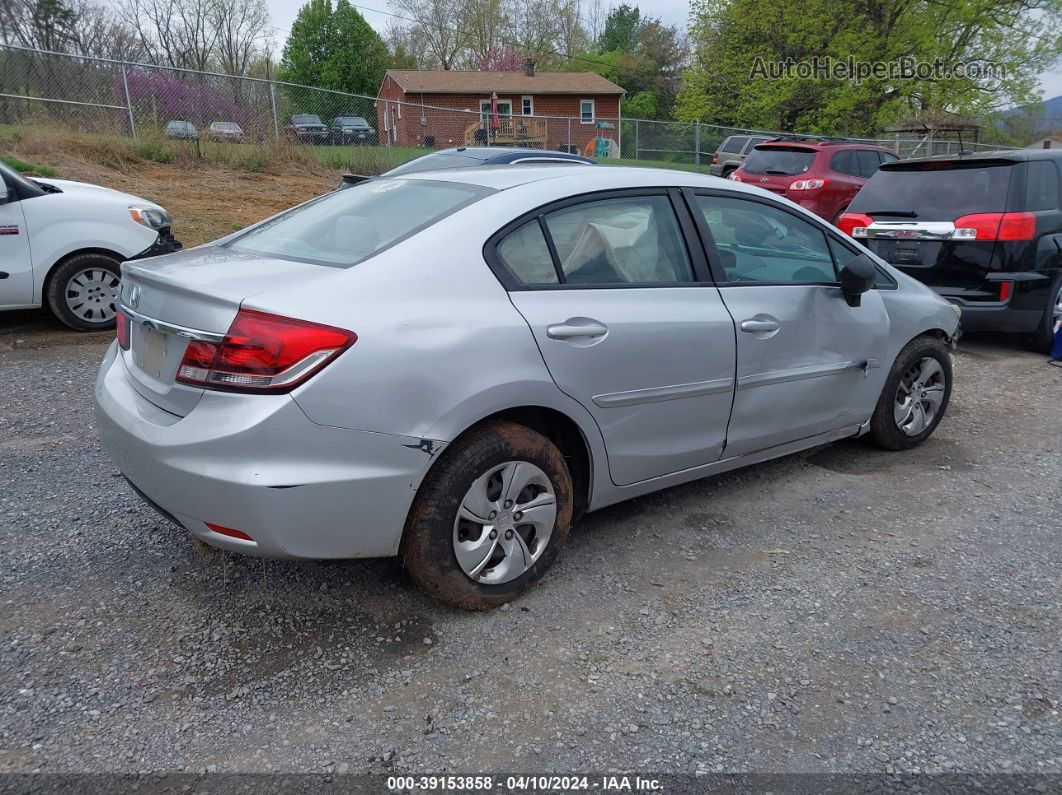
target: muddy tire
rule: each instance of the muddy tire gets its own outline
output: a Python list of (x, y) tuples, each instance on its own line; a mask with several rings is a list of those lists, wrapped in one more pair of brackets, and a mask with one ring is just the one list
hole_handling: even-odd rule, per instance
[(920, 336), (911, 341), (901, 350), (887, 378), (871, 421), (867, 440), (886, 450), (894, 451), (910, 449), (921, 444), (932, 434), (943, 417), (949, 404), (952, 384), (952, 362), (945, 343), (936, 337)]
[(569, 535), (573, 506), (572, 479), (561, 453), (549, 439), (523, 425), (500, 421), (486, 423), (468, 432), (446, 449), (421, 486), (406, 523), (400, 550), (401, 562), (420, 587), (434, 598), (449, 605), (472, 610), (490, 609), (509, 602), (543, 576)]
[(1036, 330), (1026, 335), (1025, 339), (1026, 347), (1030, 350), (1038, 353), (1049, 354), (1053, 346), (1055, 324), (1062, 315), (1062, 274), (1059, 274), (1052, 283), (1042, 319)]
[(47, 305), (55, 316), (68, 327), (80, 331), (101, 331), (114, 328), (120, 276), (120, 260), (102, 253), (82, 253), (73, 255), (63, 262), (50, 274), (46, 291)]

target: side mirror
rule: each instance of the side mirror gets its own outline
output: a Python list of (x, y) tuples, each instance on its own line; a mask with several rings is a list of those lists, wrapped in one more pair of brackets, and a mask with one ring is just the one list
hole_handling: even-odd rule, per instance
[(13, 193), (6, 183), (7, 182), (0, 176), (0, 204), (5, 204), (11, 198)]
[(860, 307), (862, 294), (872, 289), (878, 278), (877, 267), (867, 254), (860, 254), (850, 261), (840, 272), (839, 279), (843, 295), (849, 306)]

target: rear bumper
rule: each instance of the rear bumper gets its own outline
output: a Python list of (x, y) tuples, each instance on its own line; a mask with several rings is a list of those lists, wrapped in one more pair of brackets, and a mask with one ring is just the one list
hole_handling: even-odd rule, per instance
[[(125, 366), (112, 344), (100, 370), (95, 390), (97, 424), (103, 447), (126, 478), (152, 506), (208, 544), (236, 552), (266, 557), (297, 558), (346, 558), (396, 555), (405, 520), (416, 490), (442, 445), (407, 437), (327, 427), (311, 422), (289, 395), (242, 395), (207, 392), (187, 417), (168, 414), (142, 398), (129, 384)], [(241, 531), (253, 537), (253, 542), (216, 534), (205, 522)]]
[(1043, 312), (1038, 310), (1016, 309), (1006, 305), (966, 301), (953, 296), (943, 295), (948, 301), (962, 307), (961, 324), (963, 332), (990, 331), (1025, 333), (1034, 331), (1042, 320)]

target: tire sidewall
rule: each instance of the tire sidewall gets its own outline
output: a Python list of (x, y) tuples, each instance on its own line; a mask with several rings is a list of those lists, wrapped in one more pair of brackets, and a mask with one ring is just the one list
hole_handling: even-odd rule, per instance
[[(909, 449), (919, 445), (932, 435), (942, 420), (949, 406), (953, 382), (952, 360), (945, 346), (936, 338), (922, 337), (911, 342), (903, 349), (897, 358), (884, 385), (871, 425), (874, 440), (887, 449), (898, 450)], [(940, 407), (930, 426), (917, 435), (910, 436), (897, 427), (894, 416), (895, 397), (904, 373), (917, 362), (926, 357), (935, 358), (941, 365), (944, 373), (945, 393)]]
[(81, 271), (91, 267), (106, 269), (120, 279), (121, 273), (121, 264), (119, 260), (103, 254), (86, 253), (76, 255), (68, 259), (56, 268), (49, 278), (47, 289), (47, 304), (52, 313), (63, 323), (73, 329), (80, 331), (105, 331), (115, 327), (115, 319), (103, 323), (90, 323), (76, 316), (67, 305), (65, 294), (71, 278)]
[(1044, 309), (1044, 313), (1039, 328), (1028, 337), (1029, 347), (1037, 352), (1044, 353), (1050, 353), (1054, 341), (1053, 312), (1055, 304), (1062, 292), (1062, 271), (1055, 277), (1049, 290), (1047, 302)]
[[(472, 434), (443, 453), (447, 457), (430, 472), (415, 501), (403, 537), (401, 557), (414, 579), (432, 596), (453, 605), (473, 609), (488, 609), (509, 601), (542, 576), (551, 565), (569, 534), (573, 504), (571, 477), (560, 451), (546, 438), (527, 428), (509, 423), (502, 423)], [(453, 546), (454, 525), (460, 503), (475, 480), (492, 469), (510, 461), (524, 461), (538, 466), (549, 477), (557, 502), (557, 519), (547, 547), (532, 567), (513, 580), (498, 584), (484, 584), (473, 581), (460, 567)]]

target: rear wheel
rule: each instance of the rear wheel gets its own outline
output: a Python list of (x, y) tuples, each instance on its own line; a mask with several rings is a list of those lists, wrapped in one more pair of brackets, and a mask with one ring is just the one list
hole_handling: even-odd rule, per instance
[(526, 427), (508, 422), (493, 422), (476, 429), (447, 449), (420, 489), (406, 525), (400, 553), (405, 568), (427, 593), (445, 603), (468, 609), (488, 609), (510, 601), (540, 578), (552, 563), (569, 533), (572, 511), (572, 481), (561, 453), (547, 438)]
[(1026, 341), (1030, 350), (1046, 354), (1051, 352), (1053, 344), (1055, 326), (1062, 318), (1062, 273), (1054, 279), (1041, 323), (1036, 330), (1027, 336)]
[(117, 311), (118, 293), (120, 282), (120, 260), (102, 253), (84, 253), (72, 256), (56, 268), (50, 277), (47, 292), (48, 305), (54, 314), (70, 328), (81, 331), (96, 331), (114, 328)]
[(733, 166), (728, 166), (723, 168), (721, 175), (722, 178), (727, 178), (735, 171), (737, 167)]
[(905, 450), (918, 446), (932, 434), (944, 415), (950, 400), (952, 380), (952, 368), (950, 356), (944, 343), (935, 337), (922, 336), (913, 340), (900, 352), (887, 379), (870, 424), (869, 439), (880, 447), (889, 450)]

